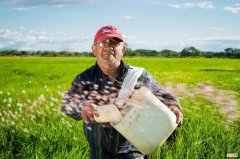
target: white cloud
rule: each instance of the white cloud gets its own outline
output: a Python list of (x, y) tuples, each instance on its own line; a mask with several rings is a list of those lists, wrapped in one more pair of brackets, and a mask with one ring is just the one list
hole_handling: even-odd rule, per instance
[(168, 4), (168, 6), (178, 9), (189, 9), (194, 7), (195, 5), (192, 3), (185, 3), (181, 4)]
[[(91, 50), (83, 47), (85, 45), (89, 47), (90, 49), (91, 38), (87, 37), (83, 37), (81, 38), (64, 33), (57, 32), (55, 33), (50, 33), (46, 31), (23, 30), (18, 30), (0, 29), (0, 50), (8, 49), (29, 50), (49, 50), (62, 51), (63, 47), (68, 47), (72, 49), (74, 51), (87, 50)], [(85, 44), (88, 43), (90, 44)]]
[(224, 28), (222, 27), (212, 27), (211, 30), (220, 31), (224, 30)]
[(23, 26), (18, 27), (19, 30), (25, 30), (25, 27)]
[(224, 7), (224, 10), (235, 14), (240, 13), (240, 4), (235, 4), (234, 6), (230, 7)]
[(95, 0), (8, 0), (13, 6), (14, 9), (19, 10), (27, 10), (41, 7), (46, 6), (61, 7), (69, 5), (85, 3), (89, 2), (93, 2)]
[(142, 48), (146, 49), (159, 50), (168, 49), (176, 51), (180, 51), (186, 47), (192, 46), (197, 48), (201, 50), (202, 51), (224, 51), (225, 48), (231, 47), (236, 48), (240, 48), (240, 37), (236, 36), (230, 36), (208, 37), (204, 37), (180, 38), (176, 39), (170, 38), (162, 38), (158, 39), (155, 41), (147, 41), (146, 39), (138, 37), (139, 38), (133, 37), (131, 37), (127, 36), (129, 37), (125, 39), (129, 41), (129, 47), (133, 49), (137, 49)]
[(136, 18), (128, 15), (123, 17), (125, 20), (132, 20)]
[(239, 48), (240, 44), (240, 37), (236, 36), (226, 36), (222, 37), (208, 37), (192, 38), (182, 39), (177, 42), (181, 43), (182, 49), (185, 47), (189, 46), (193, 46), (203, 51), (222, 51), (226, 48), (231, 47), (235, 48)]
[(198, 8), (206, 10), (212, 9), (214, 8), (213, 3), (214, 2), (201, 2), (197, 3), (190, 3), (174, 4), (167, 4), (167, 6), (172, 7), (178, 9), (187, 9)]
[(128, 35), (124, 35), (125, 41), (126, 41), (130, 44), (128, 45), (141, 45), (139, 44), (143, 45), (146, 45), (147, 43), (147, 42), (144, 38), (133, 36)]
[(196, 6), (202, 9), (208, 10), (209, 9), (213, 9), (214, 8), (213, 3), (214, 2), (199, 2), (201, 3), (197, 3)]
[[(46, 50), (63, 51), (63, 50), (70, 51), (91, 51), (92, 37), (86, 37), (74, 36), (70, 34), (66, 33), (58, 32), (52, 33), (45, 31), (36, 31), (25, 28), (25, 30), (20, 30), (0, 29), (0, 50), (10, 49), (27, 50), (31, 50), (35, 51), (38, 50), (42, 51)], [(168, 49), (177, 51), (181, 51), (184, 47), (193, 46), (204, 51), (223, 51), (224, 49), (229, 47), (240, 48), (240, 36), (220, 36), (216, 37), (178, 38), (178, 39), (170, 37), (164, 38), (164, 37), (154, 40), (152, 39), (148, 40), (144, 37), (124, 35), (124, 37), (130, 48), (135, 49), (148, 49), (157, 50)], [(221, 27), (215, 27), (213, 28), (221, 30)]]
[(146, 0), (147, 3), (155, 5), (163, 5), (163, 3), (155, 0)]

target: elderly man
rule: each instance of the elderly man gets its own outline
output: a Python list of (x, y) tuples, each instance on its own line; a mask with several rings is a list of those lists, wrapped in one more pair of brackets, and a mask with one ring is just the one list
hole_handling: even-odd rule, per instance
[[(126, 49), (123, 36), (119, 29), (111, 25), (107, 25), (99, 29), (96, 33), (92, 47), (93, 54), (96, 58), (96, 64), (86, 70), (78, 75), (77, 75), (72, 84), (71, 88), (65, 96), (63, 100), (62, 111), (67, 115), (77, 120), (83, 120), (84, 122), (83, 126), (85, 135), (89, 143), (90, 149), (90, 159), (136, 159), (147, 158), (147, 156), (141, 153), (108, 123), (97, 123), (94, 118), (95, 112), (97, 107), (102, 105), (111, 103), (114, 104), (122, 85), (124, 79), (129, 70), (133, 68), (133, 66), (127, 64), (122, 61), (122, 58)], [(174, 96), (166, 92), (154, 79), (145, 69), (138, 78), (134, 90), (144, 86), (151, 90), (153, 94), (171, 110), (176, 116), (178, 125), (182, 124), (183, 117), (179, 102)]]

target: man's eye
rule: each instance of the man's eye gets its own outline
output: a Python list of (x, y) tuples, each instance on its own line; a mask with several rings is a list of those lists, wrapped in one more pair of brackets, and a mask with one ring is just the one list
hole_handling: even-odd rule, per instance
[(118, 42), (116, 41), (112, 42), (111, 44), (114, 46), (118, 45)]
[(102, 45), (105, 46), (107, 45), (107, 42), (102, 42)]

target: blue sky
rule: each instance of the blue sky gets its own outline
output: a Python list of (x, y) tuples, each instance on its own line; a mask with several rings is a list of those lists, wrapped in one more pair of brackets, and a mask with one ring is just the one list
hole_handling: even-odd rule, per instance
[(222, 51), (228, 47), (240, 48), (240, 0), (214, 0), (210, 1), (172, 0), (0, 0), (0, 50), (10, 49), (29, 50), (80, 51), (91, 51), (91, 46), (95, 33), (101, 26), (109, 24), (117, 26), (122, 32), (130, 48), (135, 49), (151, 49), (156, 50), (169, 49), (179, 51), (188, 46), (193, 46), (201, 50), (208, 51)]

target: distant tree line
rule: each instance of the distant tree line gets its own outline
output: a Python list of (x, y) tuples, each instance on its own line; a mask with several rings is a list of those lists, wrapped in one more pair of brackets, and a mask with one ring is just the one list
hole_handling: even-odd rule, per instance
[[(194, 47), (187, 47), (185, 48), (179, 52), (171, 50), (165, 49), (160, 51), (143, 49), (132, 50), (131, 48), (127, 48), (125, 55), (126, 56), (131, 57), (135, 56), (144, 57), (195, 57), (204, 57), (211, 58), (215, 57), (222, 58), (240, 58), (240, 49), (238, 48), (227, 48), (222, 52), (205, 51), (201, 51), (198, 49)], [(62, 51), (58, 52), (52, 51), (29, 51), (9, 50), (3, 50), (5, 51), (0, 51), (0, 56), (36, 56), (57, 57), (67, 57), (71, 56), (84, 57), (91, 57), (93, 56), (92, 52), (74, 52)]]
[(8, 50), (0, 51), (0, 56), (38, 56), (55, 57), (66, 57), (77, 56), (88, 57), (93, 56), (92, 52), (76, 52), (60, 51), (59, 52), (53, 51), (26, 51), (11, 49), (13, 50)]
[(128, 48), (125, 54), (125, 56), (143, 56), (162, 57), (204, 57), (211, 58), (215, 57), (222, 58), (240, 58), (240, 49), (236, 48), (228, 48), (224, 49), (224, 52), (203, 51), (201, 51), (200, 50), (193, 47), (187, 47), (185, 48), (179, 52), (171, 50), (165, 49), (161, 51), (151, 50), (142, 49), (132, 50)]

